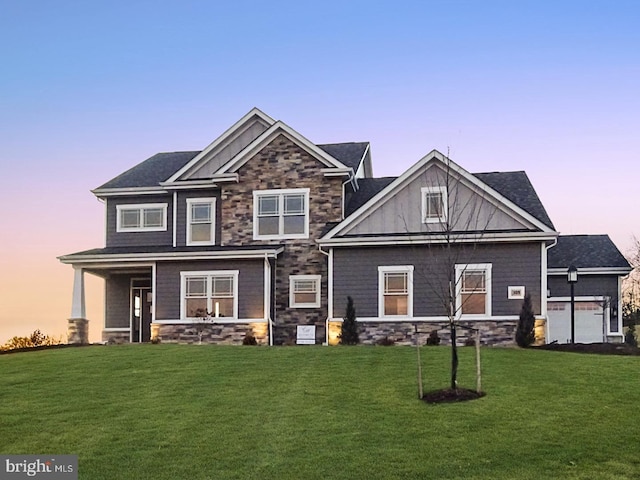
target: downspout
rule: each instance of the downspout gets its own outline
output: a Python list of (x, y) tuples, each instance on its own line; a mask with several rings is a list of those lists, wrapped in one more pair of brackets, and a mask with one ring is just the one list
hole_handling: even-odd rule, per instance
[(327, 256), (328, 258), (328, 271), (327, 275), (328, 279), (327, 290), (327, 316), (325, 320), (325, 343), (328, 347), (329, 343), (329, 323), (330, 313), (332, 309), (333, 305), (333, 265), (333, 260), (332, 249), (329, 253), (322, 250), (322, 245), (318, 245), (319, 252)]
[(264, 292), (265, 296), (264, 304), (265, 312), (265, 316), (267, 320), (268, 326), (269, 342), (269, 346), (273, 346), (273, 322), (271, 316), (271, 288), (272, 284), (271, 279), (271, 269), (267, 252), (264, 255), (264, 263), (265, 272), (264, 276), (265, 286)]
[(541, 307), (544, 298), (544, 306), (545, 304), (544, 312), (540, 311), (543, 315), (545, 320), (545, 343), (548, 343), (549, 335), (549, 326), (547, 305), (548, 291), (548, 274), (547, 270), (548, 252), (549, 250), (557, 245), (558, 241), (556, 237), (551, 244), (544, 246), (545, 250), (545, 257), (543, 263), (541, 261), (543, 270), (542, 274), (543, 276), (541, 280), (544, 288), (541, 292)]

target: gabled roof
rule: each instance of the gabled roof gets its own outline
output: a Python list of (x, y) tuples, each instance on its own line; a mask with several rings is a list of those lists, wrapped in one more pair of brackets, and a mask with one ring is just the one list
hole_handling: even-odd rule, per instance
[(166, 180), (185, 165), (197, 155), (201, 152), (198, 151), (158, 153), (105, 183), (93, 191), (98, 191), (103, 189), (122, 188), (151, 187), (158, 187), (160, 183)]
[(488, 185), (508, 199), (552, 229), (556, 229), (555, 228), (527, 175), (524, 171), (507, 172), (475, 173), (473, 175)]
[(608, 235), (563, 235), (558, 237), (556, 245), (548, 250), (548, 269), (566, 269), (572, 265), (579, 269), (619, 269), (631, 271), (629, 263), (611, 240)]
[(333, 157), (338, 160), (346, 166), (352, 168), (355, 172), (358, 168), (365, 155), (369, 142), (348, 142), (350, 143), (318, 144), (317, 146)]
[[(364, 191), (360, 194), (356, 191), (345, 209), (345, 220), (338, 225), (324, 236), (325, 241), (340, 235), (352, 225), (369, 214), (375, 209), (397, 193), (401, 188), (432, 163), (437, 162), (447, 165), (451, 172), (480, 190), (484, 191), (498, 202), (542, 232), (547, 232), (555, 235), (554, 227), (546, 212), (524, 172), (493, 173), (473, 175), (436, 150), (433, 150), (401, 175), (400, 177), (383, 179), (372, 179), (368, 182), (357, 181)], [(507, 184), (510, 179), (517, 183), (512, 187)]]
[(230, 127), (203, 150), (188, 163), (174, 173), (168, 180), (170, 182), (177, 180), (184, 174), (193, 169), (196, 165), (200, 165), (209, 160), (222, 148), (235, 137), (239, 135), (253, 124), (260, 123), (267, 127), (272, 126), (276, 121), (257, 108), (254, 107), (239, 120)]

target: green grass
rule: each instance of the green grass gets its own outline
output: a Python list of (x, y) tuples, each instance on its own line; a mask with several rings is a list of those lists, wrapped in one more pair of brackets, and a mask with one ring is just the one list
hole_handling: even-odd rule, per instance
[[(462, 478), (485, 479), (628, 479), (640, 477), (640, 431), (635, 413), (640, 402), (640, 358), (586, 355), (513, 349), (483, 349), (484, 398), (461, 404), (428, 405), (417, 400), (415, 350), (407, 347), (227, 347), (203, 345), (132, 345), (78, 348), (0, 355), (0, 454), (78, 454), (81, 479), (325, 479)], [(422, 348), (426, 390), (447, 386), (449, 352), (447, 347)], [(461, 349), (461, 385), (474, 386), (473, 348)]]

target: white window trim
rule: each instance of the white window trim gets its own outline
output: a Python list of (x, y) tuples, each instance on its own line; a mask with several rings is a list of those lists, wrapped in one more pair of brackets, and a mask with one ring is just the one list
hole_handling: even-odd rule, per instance
[[(471, 319), (484, 319), (492, 317), (492, 263), (485, 263), (483, 264), (461, 264), (455, 265), (456, 291), (456, 318)], [(485, 314), (462, 314), (462, 274), (468, 271), (485, 271), (485, 287), (486, 291), (485, 298)]]
[[(298, 189), (285, 189), (257, 190), (253, 191), (253, 236), (254, 240), (283, 239), (305, 239), (309, 237), (309, 198), (310, 188), (300, 188)], [(284, 217), (282, 213), (283, 212), (284, 194), (303, 194), (305, 199), (305, 222), (304, 233), (294, 234), (259, 235), (258, 227), (258, 214), (259, 204), (258, 200), (260, 196), (275, 195), (279, 195), (279, 231), (283, 231), (283, 221)]]
[[(378, 266), (378, 316), (381, 318), (393, 319), (406, 318), (413, 318), (413, 277), (414, 265), (400, 265), (398, 266)], [(407, 302), (407, 315), (384, 315), (384, 299), (385, 273), (407, 273), (407, 293), (408, 297)]]
[[(443, 186), (433, 186), (429, 187), (421, 187), (421, 209), (422, 223), (426, 224), (431, 223), (443, 223), (447, 221), (448, 202), (447, 189)], [(442, 197), (443, 206), (442, 215), (437, 218), (427, 218), (427, 208), (426, 195), (433, 193), (440, 193)]]
[[(167, 213), (168, 203), (148, 203), (146, 204), (126, 204), (116, 205), (116, 232), (142, 232), (165, 231), (167, 230)], [(142, 221), (145, 209), (158, 209), (158, 208), (162, 209), (162, 226), (156, 227), (144, 227)], [(141, 225), (135, 228), (126, 228), (121, 226), (121, 212), (129, 210), (140, 210)]]
[[(212, 282), (210, 281), (211, 277), (220, 276), (233, 276), (233, 317), (224, 317), (225, 322), (238, 320), (238, 282), (239, 270), (215, 270), (213, 271), (184, 271), (180, 272), (181, 280), (180, 285), (180, 319), (193, 322), (198, 321), (199, 317), (188, 317), (186, 314), (186, 282), (187, 278), (197, 276), (203, 276), (207, 277), (207, 311), (212, 312), (214, 308), (211, 302), (212, 293), (211, 290)], [(216, 318), (212, 316), (212, 322), (216, 322)]]
[[(292, 275), (288, 278), (290, 279), (289, 285), (290, 297), (290, 308), (319, 308), (321, 305), (321, 275)], [(311, 280), (315, 281), (316, 285), (316, 297), (315, 302), (311, 303), (295, 303), (294, 287), (296, 280)]]
[[(215, 232), (216, 210), (216, 197), (207, 197), (205, 198), (189, 198), (186, 200), (187, 206), (186, 242), (187, 246), (210, 245), (215, 245)], [(193, 241), (191, 238), (192, 214), (192, 204), (197, 204), (199, 203), (209, 203), (211, 208), (211, 222), (210, 241)]]

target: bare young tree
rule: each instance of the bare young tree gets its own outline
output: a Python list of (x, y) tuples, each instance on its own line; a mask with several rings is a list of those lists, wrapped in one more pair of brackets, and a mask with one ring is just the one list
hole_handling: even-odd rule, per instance
[[(487, 277), (489, 273), (473, 265), (480, 242), (487, 233), (497, 211), (497, 205), (491, 202), (485, 190), (465, 180), (459, 167), (446, 155), (440, 164), (436, 163), (422, 173), (424, 186), (421, 191), (421, 232), (413, 232), (409, 223), (405, 222), (408, 233), (419, 233), (428, 237), (427, 243), (413, 243), (412, 247), (422, 260), (414, 272), (428, 289), (425, 294), (436, 300), (438, 307), (447, 320), (451, 338), (451, 365), (450, 388), (456, 391), (459, 362), (457, 346), (458, 328), (473, 330), (460, 324), (460, 318), (463, 313), (475, 313), (484, 314), (485, 303), (484, 296), (489, 295)], [(478, 364), (478, 385), (479, 381), (479, 368)]]

